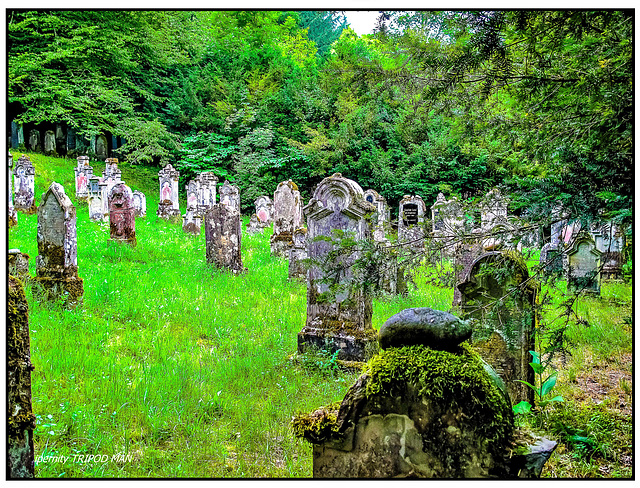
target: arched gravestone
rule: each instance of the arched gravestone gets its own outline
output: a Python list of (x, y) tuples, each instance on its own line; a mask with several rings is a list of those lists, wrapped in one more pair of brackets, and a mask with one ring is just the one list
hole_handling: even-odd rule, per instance
[(272, 223), (273, 217), (273, 204), (271, 200), (268, 196), (261, 196), (256, 199), (255, 203), (256, 211), (256, 216), (258, 220), (258, 226), (261, 226), (262, 228), (266, 227)]
[(68, 307), (74, 307), (81, 303), (83, 292), (83, 280), (78, 277), (77, 250), (76, 210), (60, 184), (53, 182), (43, 196), (41, 204), (38, 209), (37, 235), (38, 249), (38, 255), (36, 259), (36, 272), (34, 294), (48, 300), (54, 300), (63, 299)]
[(198, 214), (202, 216), (211, 208), (216, 204), (216, 185), (219, 179), (211, 172), (204, 172), (199, 174), (197, 178), (200, 182), (200, 190), (198, 196)]
[(197, 207), (188, 207), (183, 218), (183, 223), (182, 228), (184, 233), (194, 235), (200, 235), (201, 229), (201, 224), (202, 218), (197, 212)]
[(106, 191), (107, 183), (103, 182), (101, 178), (95, 175), (89, 178), (89, 184), (87, 202), (88, 203), (89, 217), (91, 221), (98, 221), (107, 222), (109, 218), (107, 206), (107, 195)]
[(56, 146), (56, 142), (55, 133), (50, 130), (45, 132), (44, 143), (44, 155), (57, 155)]
[(418, 250), (424, 249), (424, 240), (425, 234), (424, 225), (424, 221), (426, 210), (426, 206), (423, 200), (420, 196), (405, 195), (399, 204), (398, 231), (398, 243), (407, 243), (408, 247)]
[(625, 237), (621, 230), (613, 223), (609, 222), (595, 227), (591, 229), (591, 235), (594, 240), (596, 249), (602, 253), (600, 257), (602, 265), (601, 270), (601, 278), (606, 279), (619, 278), (622, 273), (622, 253), (625, 246)]
[(383, 197), (373, 189), (369, 189), (364, 192), (364, 199), (376, 208), (373, 235), (374, 240), (378, 242), (386, 242), (385, 231), (386, 228), (389, 224), (390, 218), (390, 210), (385, 198)]
[(220, 203), (213, 206), (205, 215), (205, 223), (206, 257), (207, 263), (215, 265), (217, 268), (237, 274), (242, 273), (246, 271), (242, 264), (241, 249), (241, 225), (240, 212), (231, 206)]
[(270, 239), (271, 256), (287, 257), (289, 249), (293, 246), (293, 233), (296, 228), (304, 226), (302, 198), (297, 186), (292, 180), (279, 183), (274, 193), (273, 204), (273, 223), (274, 221), (273, 233)]
[(105, 135), (100, 134), (96, 138), (95, 152), (96, 158), (100, 160), (104, 160), (108, 158), (108, 143), (107, 139)]
[[(330, 293), (330, 284), (323, 281), (329, 276), (327, 271), (313, 264), (307, 272), (307, 315), (306, 324), (298, 336), (298, 351), (302, 353), (310, 346), (338, 352), (338, 359), (363, 361), (378, 347), (376, 333), (371, 324), (372, 310), (372, 299), (361, 291), (350, 286), (350, 279), (356, 277), (351, 265), (358, 255), (354, 254), (336, 258), (336, 264), (342, 267), (338, 284), (344, 287), (336, 293)], [(365, 217), (376, 209), (372, 205), (365, 201), (361, 187), (353, 181), (343, 177), (339, 172), (325, 179), (317, 187), (311, 200), (304, 210), (308, 222), (307, 247), (310, 260), (320, 261), (333, 249), (331, 243), (323, 240), (316, 241), (315, 237), (324, 236), (331, 237), (336, 229), (358, 240), (368, 237), (371, 231), (369, 223)]]
[(126, 242), (134, 248), (137, 243), (135, 231), (135, 209), (133, 205), (133, 195), (131, 190), (128, 186), (121, 182), (113, 186), (108, 195), (110, 230), (110, 237), (112, 241)]
[(17, 212), (14, 205), (13, 200), (13, 179), (11, 175), (13, 174), (13, 157), (10, 152), (8, 155), (9, 179), (8, 192), (8, 227), (14, 226), (18, 224), (17, 216)]
[(582, 291), (600, 295), (601, 275), (601, 257), (602, 253), (597, 249), (594, 241), (585, 231), (577, 236), (571, 247), (567, 249), (565, 254), (566, 264), (565, 268), (567, 284), (567, 289), (571, 291)]
[(93, 169), (90, 165), (88, 156), (79, 156), (77, 159), (77, 165), (75, 169), (76, 196), (77, 200), (82, 201), (87, 200), (89, 193), (89, 180), (93, 175)]
[(37, 210), (35, 203), (35, 184), (34, 180), (35, 174), (35, 169), (28, 156), (23, 154), (18, 160), (15, 165), (14, 172), (14, 184), (15, 194), (14, 207), (21, 212), (28, 214), (34, 214)]
[(187, 210), (190, 209), (196, 210), (198, 206), (198, 196), (201, 190), (200, 185), (200, 180), (196, 178), (195, 180), (190, 180), (187, 184), (186, 188), (187, 196)]
[(473, 262), (463, 282), (457, 286), (461, 294), (461, 306), (465, 319), (474, 318), (478, 321), (474, 325), (472, 340), (474, 347), (499, 375), (505, 384), (514, 405), (524, 400), (533, 404), (534, 397), (532, 389), (516, 380), (520, 380), (535, 384), (534, 370), (528, 365), (532, 360), (529, 350), (535, 350), (536, 303), (539, 285), (536, 281), (530, 280), (526, 264), (520, 254), (514, 251), (484, 253)]
[(225, 180), (225, 181), (219, 191), (220, 193), (220, 203), (231, 207), (235, 209), (240, 213), (240, 201), (239, 188)]
[(32, 152), (41, 152), (40, 132), (34, 129), (29, 132), (29, 147)]
[(136, 217), (146, 218), (146, 198), (145, 194), (138, 190), (133, 192), (133, 204), (135, 211)]
[(159, 205), (157, 213), (158, 217), (166, 220), (170, 220), (177, 223), (182, 216), (179, 209), (178, 186), (180, 173), (173, 168), (171, 164), (167, 164), (158, 174), (159, 180), (159, 190), (160, 196)]

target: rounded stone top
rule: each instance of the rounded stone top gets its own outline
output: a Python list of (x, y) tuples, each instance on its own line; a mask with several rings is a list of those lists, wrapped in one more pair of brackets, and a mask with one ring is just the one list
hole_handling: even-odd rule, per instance
[(461, 343), (471, 337), (472, 330), (469, 323), (449, 313), (424, 307), (405, 309), (391, 317), (381, 326), (379, 333), (379, 344), (382, 349), (416, 345), (422, 345), (439, 350), (452, 350)]

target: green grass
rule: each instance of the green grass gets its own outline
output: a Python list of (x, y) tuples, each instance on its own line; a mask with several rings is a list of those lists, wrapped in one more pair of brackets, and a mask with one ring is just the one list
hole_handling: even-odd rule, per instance
[[(77, 205), (78, 255), (79, 276), (84, 279), (83, 307), (70, 311), (57, 304), (37, 303), (27, 286), (31, 335), (33, 409), (37, 417), (35, 440), (36, 455), (69, 456), (68, 462), (43, 461), (36, 464), (36, 477), (312, 477), (311, 445), (293, 436), (289, 423), (293, 416), (341, 399), (359, 374), (328, 367), (321, 356), (317, 361), (297, 361), (292, 358), (306, 315), (306, 284), (287, 280), (287, 261), (269, 256), (269, 229), (263, 234), (242, 237), (243, 262), (249, 272), (236, 277), (206, 265), (204, 236), (185, 235), (180, 226), (157, 219), (157, 171), (120, 164), (126, 184), (147, 194), (147, 219), (136, 219), (137, 248), (108, 242), (108, 224), (89, 222), (86, 204)], [(631, 315), (631, 289), (627, 284), (604, 285), (602, 299), (586, 299), (580, 303), (592, 326), (571, 326), (571, 338), (583, 352), (583, 369), (592, 361), (630, 350), (630, 326), (622, 318)], [(419, 287), (407, 297), (374, 301), (373, 325), (377, 330), (387, 318), (405, 308), (426, 306), (449, 311), (454, 290), (425, 284), (425, 269), (414, 278)], [(72, 201), (76, 202), (73, 181), (74, 161), (29, 154), (36, 167), (36, 204), (52, 180), (62, 183)], [(19, 215), (19, 226), (9, 230), (9, 248), (18, 248), (30, 255), (30, 274), (35, 274), (37, 216)], [(79, 462), (80, 455), (107, 455), (107, 462)], [(117, 454), (131, 456), (125, 462), (110, 459)], [(104, 166), (95, 163), (93, 172), (100, 174)], [(610, 310), (625, 311), (612, 318)]]

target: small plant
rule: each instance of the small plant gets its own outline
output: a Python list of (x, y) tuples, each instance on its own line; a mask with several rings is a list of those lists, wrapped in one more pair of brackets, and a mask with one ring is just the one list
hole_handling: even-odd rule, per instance
[[(553, 372), (543, 379), (545, 373), (548, 368), (548, 364), (543, 364), (539, 353), (535, 351), (528, 351), (533, 357), (533, 361), (529, 363), (538, 379), (537, 383), (541, 386), (538, 387), (528, 382), (521, 380), (516, 380), (530, 387), (535, 392), (536, 398), (536, 404), (541, 410), (550, 403), (555, 402), (564, 402), (563, 397), (558, 395), (552, 398), (548, 398), (551, 394), (552, 389), (555, 387), (557, 379), (557, 372)], [(530, 412), (533, 406), (528, 401), (522, 401), (513, 407), (514, 413), (520, 414)]]

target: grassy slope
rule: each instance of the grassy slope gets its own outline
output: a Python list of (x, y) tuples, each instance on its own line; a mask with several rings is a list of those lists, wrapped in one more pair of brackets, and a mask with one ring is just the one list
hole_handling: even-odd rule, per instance
[[(262, 235), (242, 236), (243, 260), (250, 272), (235, 278), (206, 265), (204, 237), (185, 236), (179, 226), (157, 220), (157, 172), (120, 163), (125, 183), (147, 195), (147, 218), (136, 221), (137, 248), (108, 244), (108, 225), (89, 221), (86, 206), (77, 205), (79, 273), (85, 283), (84, 308), (73, 311), (32, 301), (29, 289), (32, 360), (36, 367), (32, 377), (34, 411), (37, 416), (36, 455), (108, 455), (108, 462), (42, 461), (35, 466), (38, 477), (311, 477), (311, 445), (292, 436), (288, 422), (296, 412), (307, 411), (341, 398), (358, 374), (324, 372), (310, 362), (301, 365), (289, 359), (296, 349), (296, 335), (305, 323), (306, 285), (287, 281), (287, 262), (269, 257), (268, 231)], [(582, 373), (605, 358), (614, 362), (630, 353), (630, 328), (623, 323), (624, 313), (630, 314), (630, 286), (613, 285), (602, 288), (605, 300), (583, 303), (593, 326), (572, 329), (581, 358), (574, 354), (562, 368), (561, 390), (570, 406)], [(378, 328), (390, 316), (407, 307), (427, 306), (446, 311), (450, 306), (453, 290), (433, 287), (418, 279), (419, 288), (408, 298), (374, 302), (374, 327)], [(550, 461), (553, 475), (628, 476), (630, 471), (616, 468), (603, 472), (600, 467), (619, 462), (626, 450), (609, 449), (609, 458), (583, 456), (578, 466), (570, 449)], [(63, 185), (74, 203), (73, 161), (30, 154), (36, 168), (36, 201), (54, 179)], [(9, 230), (9, 248), (17, 247), (31, 256), (30, 273), (35, 275), (36, 216), (19, 215), (19, 227)], [(629, 444), (625, 421), (604, 442)], [(111, 461), (111, 456), (120, 452), (132, 456), (127, 462)], [(617, 364), (625, 374), (631, 365)], [(94, 172), (101, 173), (103, 166), (95, 164)], [(627, 394), (620, 382), (621, 397)], [(558, 416), (567, 406), (558, 406)]]

